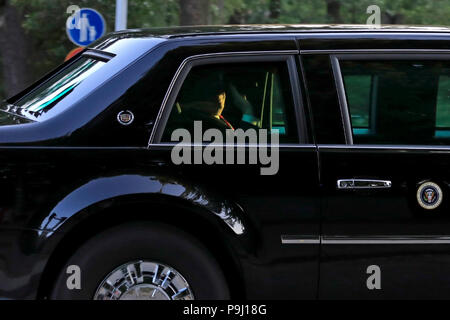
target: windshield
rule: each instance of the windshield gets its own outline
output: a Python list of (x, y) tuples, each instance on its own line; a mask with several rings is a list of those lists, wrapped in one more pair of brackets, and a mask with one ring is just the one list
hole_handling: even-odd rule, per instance
[(39, 86), (26, 94), (13, 103), (13, 109), (11, 105), (3, 108), (4, 111), (13, 112), (18, 115), (35, 120), (45, 113), (52, 109), (56, 105), (68, 96), (74, 92), (74, 89), (93, 73), (103, 66), (105, 62), (82, 56)]

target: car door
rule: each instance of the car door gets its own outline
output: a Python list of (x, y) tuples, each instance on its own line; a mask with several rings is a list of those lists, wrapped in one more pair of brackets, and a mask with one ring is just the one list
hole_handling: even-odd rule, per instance
[(406, 52), (394, 55), (388, 51), (373, 53), (369, 51), (329, 55), (335, 80), (346, 140), (345, 144), (319, 144), (321, 179), (323, 187), (323, 217), (319, 296), (324, 299), (333, 298), (375, 299), (380, 298), (450, 298), (450, 213), (449, 209), (450, 189), (450, 54), (442, 54)]
[[(149, 153), (153, 160), (159, 159), (161, 163), (169, 163), (172, 171), (197, 186), (206, 186), (210, 191), (222, 196), (240, 206), (250, 227), (244, 231), (253, 235), (256, 242), (249, 248), (241, 248), (240, 257), (243, 279), (248, 298), (267, 298), (280, 299), (317, 298), (319, 244), (319, 192), (317, 150), (310, 137), (310, 131), (307, 125), (307, 115), (303, 107), (297, 70), (297, 52), (257, 52), (210, 54), (205, 56), (187, 57), (175, 76), (164, 103), (149, 146)], [(248, 163), (250, 152), (263, 150), (262, 140), (242, 140), (238, 143), (226, 140), (225, 130), (236, 132), (240, 129), (245, 130), (252, 129), (259, 134), (279, 132), (279, 150), (270, 149), (280, 155), (273, 171), (265, 175), (261, 169), (268, 166), (260, 162), (260, 157), (253, 163)], [(225, 159), (211, 163), (202, 158), (201, 153), (210, 144), (206, 141), (193, 139), (198, 128), (203, 130), (212, 129), (224, 134), (218, 143), (230, 150), (244, 150), (246, 162), (232, 163)], [(192, 140), (183, 142), (188, 146), (201, 145), (199, 158), (191, 162), (173, 161), (173, 149), (181, 140), (173, 140), (177, 133), (191, 133)], [(211, 114), (211, 108), (224, 100), (226, 104)]]

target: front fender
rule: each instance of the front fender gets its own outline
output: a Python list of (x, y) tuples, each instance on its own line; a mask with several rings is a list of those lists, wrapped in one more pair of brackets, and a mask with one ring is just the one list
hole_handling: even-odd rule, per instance
[[(95, 178), (81, 185), (63, 197), (51, 210), (36, 217), (31, 221), (27, 228), (11, 233), (15, 238), (14, 243), (18, 246), (17, 250), (18, 254), (10, 259), (11, 268), (0, 286), (0, 296), (23, 299), (24, 298), (35, 298), (40, 278), (51, 256), (62, 240), (67, 232), (69, 232), (85, 218), (95, 214), (97, 208), (104, 208), (103, 204), (107, 203), (120, 204), (120, 199), (149, 199), (150, 204), (154, 200), (164, 198), (163, 202), (171, 204), (176, 203), (198, 208), (197, 212), (208, 215), (209, 221), (216, 218), (216, 225), (222, 225), (231, 231), (226, 239), (238, 238), (239, 244), (235, 243), (234, 250), (243, 249), (246, 253), (249, 231), (249, 224), (244, 222), (244, 213), (240, 206), (198, 185), (193, 185), (182, 179), (160, 175), (152, 175), (146, 176), (134, 174), (113, 176)], [(17, 276), (22, 277), (23, 285), (17, 285)], [(7, 289), (11, 286), (16, 289)], [(27, 264), (22, 263), (27, 260)]]
[(135, 195), (162, 196), (184, 201), (196, 207), (202, 208), (214, 215), (223, 223), (227, 225), (236, 235), (244, 235), (246, 228), (244, 221), (244, 213), (240, 206), (216, 194), (201, 187), (192, 185), (178, 178), (164, 176), (118, 175), (117, 176), (97, 178), (82, 185), (67, 195), (51, 210), (49, 214), (36, 221), (36, 228), (45, 232), (49, 236), (53, 233), (61, 230), (63, 225), (69, 220), (75, 217), (86, 209), (100, 202), (111, 199), (124, 196)]

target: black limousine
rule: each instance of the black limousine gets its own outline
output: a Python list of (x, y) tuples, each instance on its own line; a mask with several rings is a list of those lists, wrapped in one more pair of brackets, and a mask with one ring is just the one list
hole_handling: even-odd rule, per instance
[(259, 25), (173, 28), (116, 32), (104, 37), (20, 93), (0, 105), (0, 297), (7, 299), (165, 299), (170, 300), (215, 299), (384, 299), (450, 298), (450, 28), (399, 26), (357, 26)]

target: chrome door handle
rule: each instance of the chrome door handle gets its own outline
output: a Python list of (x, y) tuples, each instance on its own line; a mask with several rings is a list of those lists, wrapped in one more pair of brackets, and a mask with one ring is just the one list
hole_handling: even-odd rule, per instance
[(340, 189), (384, 189), (391, 188), (392, 184), (392, 182), (388, 180), (383, 180), (363, 179), (341, 179), (337, 181), (337, 188)]

